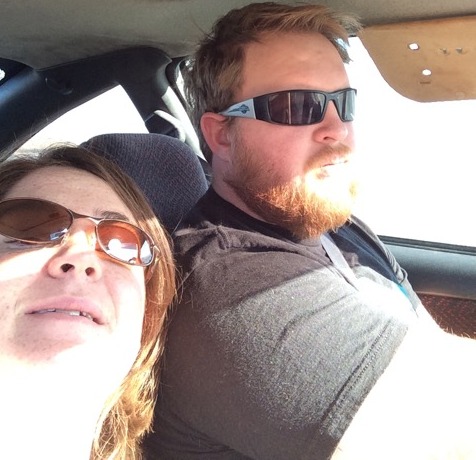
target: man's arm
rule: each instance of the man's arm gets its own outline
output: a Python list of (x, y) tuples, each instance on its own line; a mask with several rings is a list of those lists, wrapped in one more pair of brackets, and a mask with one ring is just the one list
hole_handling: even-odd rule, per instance
[(476, 460), (476, 341), (451, 335), (437, 328), (428, 328), (417, 325), (410, 329), (390, 364), (365, 400), (335, 451), (332, 460), (468, 460)]

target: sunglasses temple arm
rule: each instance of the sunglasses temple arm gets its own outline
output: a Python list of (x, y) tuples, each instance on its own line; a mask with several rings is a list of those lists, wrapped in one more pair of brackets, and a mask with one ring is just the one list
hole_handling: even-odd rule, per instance
[(233, 105), (218, 114), (226, 116), (247, 118), (256, 119), (256, 116), (253, 99), (250, 99), (243, 101)]

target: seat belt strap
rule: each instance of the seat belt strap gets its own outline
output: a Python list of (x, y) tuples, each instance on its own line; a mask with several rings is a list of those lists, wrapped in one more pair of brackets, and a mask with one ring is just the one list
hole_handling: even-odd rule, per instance
[(332, 239), (328, 234), (323, 234), (320, 238), (323, 247), (329, 258), (335, 267), (350, 284), (357, 290), (359, 290), (358, 285), (357, 278), (347, 262), (339, 249)]

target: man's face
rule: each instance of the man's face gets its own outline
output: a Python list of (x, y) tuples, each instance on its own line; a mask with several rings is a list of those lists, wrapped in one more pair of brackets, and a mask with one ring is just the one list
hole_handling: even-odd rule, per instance
[[(228, 168), (224, 173), (223, 180), (233, 191), (245, 210), (262, 219), (289, 229), (297, 236), (303, 238), (315, 236), (344, 224), (350, 214), (355, 194), (355, 186), (351, 159), (354, 146), (352, 122), (341, 122), (333, 102), (329, 103), (322, 122), (313, 125), (297, 126), (280, 125), (252, 119), (235, 119), (230, 126), (231, 151)], [(316, 34), (282, 34), (265, 36), (259, 43), (252, 43), (246, 48), (243, 72), (243, 84), (236, 96), (236, 102), (271, 92), (295, 89), (319, 90), (330, 92), (349, 87), (349, 81), (341, 58), (334, 46), (323, 36)]]

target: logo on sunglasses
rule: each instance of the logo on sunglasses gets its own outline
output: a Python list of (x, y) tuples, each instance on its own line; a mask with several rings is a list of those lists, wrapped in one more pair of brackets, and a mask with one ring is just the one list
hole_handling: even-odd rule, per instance
[(236, 112), (240, 112), (244, 115), (249, 112), (250, 112), (250, 108), (246, 104), (242, 104), (242, 105), (233, 109), (228, 112), (231, 113)]

